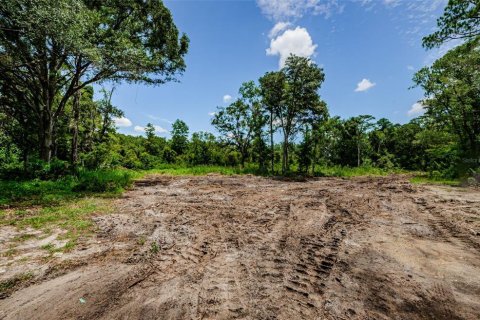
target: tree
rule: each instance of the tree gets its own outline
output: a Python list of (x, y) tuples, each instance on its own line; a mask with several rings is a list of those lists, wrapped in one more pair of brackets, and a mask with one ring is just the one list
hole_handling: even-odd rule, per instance
[(171, 142), (170, 142), (172, 150), (178, 155), (181, 155), (185, 153), (188, 147), (188, 137), (189, 129), (187, 125), (184, 121), (177, 119), (172, 125), (171, 138)]
[(292, 137), (302, 125), (305, 115), (319, 104), (320, 99), (318, 93), (320, 87), (324, 80), (325, 76), (322, 69), (315, 64), (310, 59), (293, 55), (290, 55), (287, 59), (285, 65), (282, 71), (285, 75), (286, 86), (285, 93), (285, 103), (281, 104), (281, 108), (278, 111), (277, 117), (280, 121), (280, 126), (282, 130), (283, 136), (282, 169), (282, 174), (288, 172), (289, 168), (289, 144)]
[(285, 76), (283, 72), (269, 72), (259, 79), (262, 101), (263, 104), (268, 113), (269, 121), (270, 147), (271, 172), (274, 173), (274, 164), (275, 160), (274, 141), (273, 136), (276, 128), (275, 128), (274, 124), (277, 114), (279, 114), (282, 107), (282, 103), (284, 103), (285, 80)]
[(206, 165), (214, 163), (213, 154), (214, 149), (215, 137), (211, 133), (203, 132), (193, 132), (191, 142), (189, 145), (188, 157), (190, 164), (195, 165)]
[(392, 143), (391, 141), (393, 137), (395, 127), (387, 118), (382, 118), (377, 121), (369, 135), (369, 142), (371, 146), (372, 150), (371, 154), (372, 160), (382, 167), (393, 167), (392, 156)]
[[(304, 142), (308, 141), (309, 142), (305, 147), (305, 155), (307, 155), (309, 159), (306, 163), (306, 173), (308, 173), (308, 164), (312, 164), (312, 174), (315, 174), (315, 167), (317, 163), (317, 150), (320, 138), (319, 133), (319, 129), (329, 119), (327, 104), (318, 97), (318, 99), (315, 104), (312, 104), (303, 115), (302, 123), (304, 124)], [(306, 136), (306, 135), (308, 135), (308, 140)]]
[(260, 119), (260, 115), (254, 115), (259, 112), (259, 90), (255, 85), (253, 81), (242, 83), (239, 93), (241, 97), (225, 108), (220, 106), (215, 114), (211, 123), (222, 135), (225, 140), (235, 146), (240, 155), (240, 160), (242, 167), (244, 167), (254, 135), (258, 135), (258, 128), (263, 126)]
[(248, 126), (250, 127), (252, 135), (252, 153), (251, 151), (252, 159), (258, 163), (260, 171), (265, 171), (266, 167), (266, 161), (267, 157), (266, 150), (266, 144), (264, 138), (264, 127), (267, 121), (267, 117), (261, 103), (260, 89), (253, 81), (249, 81), (242, 84), (241, 88), (239, 90), (241, 100), (247, 105), (250, 110), (250, 119), (248, 119)]
[(423, 46), (429, 49), (439, 46), (447, 41), (454, 39), (471, 39), (480, 35), (480, 2), (477, 0), (449, 0), (442, 16), (437, 21), (437, 26), (439, 30), (423, 38)]
[(115, 0), (98, 1), (90, 0), (5, 0), (0, 3), (0, 80), (2, 84), (2, 92), (11, 108), (17, 108), (33, 117), (38, 136), (40, 157), (48, 162), (51, 158), (55, 127), (69, 100), (81, 89), (93, 83), (107, 80), (118, 81), (125, 80), (153, 84), (161, 84), (175, 79), (176, 74), (180, 73), (186, 68), (183, 58), (188, 48), (188, 38), (184, 35), (180, 36), (169, 11), (161, 1)]
[(115, 88), (113, 87), (109, 92), (104, 88), (101, 89), (101, 94), (102, 92), (103, 97), (98, 103), (98, 110), (100, 114), (102, 121), (99, 136), (99, 142), (103, 142), (107, 139), (108, 133), (113, 132), (115, 128), (114, 125), (114, 118), (119, 118), (124, 116), (124, 113), (117, 107), (113, 106), (112, 102), (111, 102), (113, 94)]
[(248, 154), (248, 149), (251, 143), (252, 137), (252, 127), (250, 126), (251, 116), (251, 109), (242, 100), (238, 99), (225, 108), (219, 108), (215, 114), (211, 122), (214, 127), (219, 131), (227, 142), (235, 145), (236, 149), (239, 153), (241, 158), (240, 161), (243, 168)]
[(425, 92), (425, 98), (422, 102), (426, 110), (425, 115), (438, 125), (442, 124), (442, 130), (447, 131), (451, 130), (458, 138), (458, 143), (466, 155), (477, 159), (480, 152), (480, 55), (478, 48), (480, 37), (479, 37), (449, 51), (446, 55), (439, 59), (430, 67), (426, 67), (417, 72), (414, 77), (415, 84), (423, 88)]
[(356, 117), (352, 117), (343, 121), (341, 136), (339, 143), (340, 151), (340, 160), (342, 165), (356, 166), (359, 167), (362, 163), (362, 157), (366, 152), (369, 146), (367, 137), (367, 132), (373, 125), (372, 121), (375, 117), (368, 115), (361, 115)]

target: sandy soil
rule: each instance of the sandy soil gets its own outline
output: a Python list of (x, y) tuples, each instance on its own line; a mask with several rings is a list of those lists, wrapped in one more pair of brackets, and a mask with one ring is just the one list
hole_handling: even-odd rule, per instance
[[(246, 176), (234, 177), (211, 175), (204, 177), (179, 177), (153, 176), (138, 182), (135, 188), (116, 201), (116, 214), (94, 217), (99, 230), (95, 237), (86, 239), (75, 251), (44, 261), (30, 263), (37, 276), (0, 298), (0, 319), (480, 319), (480, 194), (478, 190), (428, 186), (412, 186), (402, 177), (339, 179), (322, 179), (297, 182)], [(5, 264), (2, 277), (11, 276), (16, 263)], [(0, 230), (8, 238), (15, 230)]]

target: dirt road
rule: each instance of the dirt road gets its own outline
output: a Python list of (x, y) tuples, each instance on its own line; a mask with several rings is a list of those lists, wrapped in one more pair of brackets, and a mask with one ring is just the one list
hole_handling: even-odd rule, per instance
[(480, 319), (480, 191), (445, 187), (413, 186), (401, 177), (341, 179), (327, 178), (313, 181), (293, 182), (248, 176), (230, 177), (212, 175), (204, 177), (179, 177), (153, 176), (139, 183), (116, 202), (116, 214), (97, 216), (98, 234), (92, 239), (86, 239), (75, 251), (52, 262), (41, 278), (0, 300), (0, 319)]

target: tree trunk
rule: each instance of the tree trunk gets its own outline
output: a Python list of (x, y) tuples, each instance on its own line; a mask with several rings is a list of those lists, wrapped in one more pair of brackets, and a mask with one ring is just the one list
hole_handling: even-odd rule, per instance
[(246, 154), (246, 152), (243, 147), (241, 150), (241, 168), (243, 169), (245, 166)]
[(40, 158), (44, 161), (48, 163), (51, 161), (52, 148), (53, 138), (53, 121), (49, 111), (43, 110), (41, 122), (39, 135), (40, 145)]
[(286, 132), (284, 135), (283, 152), (283, 154), (282, 173), (285, 174), (287, 173), (289, 168), (288, 159), (288, 135)]
[(77, 166), (78, 162), (78, 141), (79, 127), (80, 107), (80, 103), (81, 93), (79, 89), (74, 95), (73, 106), (73, 128), (72, 133), (71, 156), (71, 163), (74, 168)]
[(357, 145), (357, 167), (360, 167), (360, 143), (358, 140)]

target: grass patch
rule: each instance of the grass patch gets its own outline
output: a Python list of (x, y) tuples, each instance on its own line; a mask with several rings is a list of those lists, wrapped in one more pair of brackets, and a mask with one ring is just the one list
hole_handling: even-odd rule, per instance
[[(77, 199), (74, 201), (68, 201), (59, 205), (44, 207), (39, 207), (29, 210), (29, 214), (25, 214), (23, 210), (4, 210), (3, 214), (0, 218), (0, 225), (10, 225), (23, 229), (28, 227), (42, 230), (46, 232), (56, 227), (67, 231), (61, 238), (69, 240), (63, 249), (67, 251), (73, 248), (79, 236), (94, 232), (94, 226), (91, 217), (96, 214), (110, 213), (113, 209), (111, 203), (113, 199), (89, 197), (81, 199)], [(42, 248), (48, 251), (58, 251), (49, 244)], [(25, 239), (18, 239), (19, 241), (27, 239), (31, 237), (27, 235)]]
[(135, 175), (135, 179), (141, 177), (147, 174), (161, 174), (177, 176), (186, 175), (205, 175), (215, 173), (226, 175), (253, 174), (259, 174), (258, 169), (252, 166), (247, 166), (244, 168), (236, 167), (214, 166), (192, 166), (192, 167), (177, 165), (165, 165), (150, 170), (140, 171)]
[(410, 182), (414, 184), (430, 184), (441, 185), (456, 186), (460, 186), (460, 182), (459, 180), (455, 180), (438, 178), (434, 178), (430, 177), (426, 174), (420, 174), (410, 178)]
[(390, 170), (373, 167), (364, 166), (358, 167), (352, 167), (332, 166), (326, 167), (324, 166), (316, 169), (316, 176), (325, 177), (345, 177), (368, 176), (383, 176), (387, 175), (394, 174), (404, 173), (404, 171), (397, 169), (390, 169)]
[(105, 197), (118, 195), (132, 184), (134, 178), (138, 173), (128, 170), (119, 169), (115, 170), (80, 171), (78, 176), (65, 177), (61, 179), (53, 181), (34, 180), (24, 181), (0, 181), (0, 206), (30, 207), (39, 205), (42, 206), (53, 206), (61, 204), (64, 202), (87, 196), (100, 196)]

